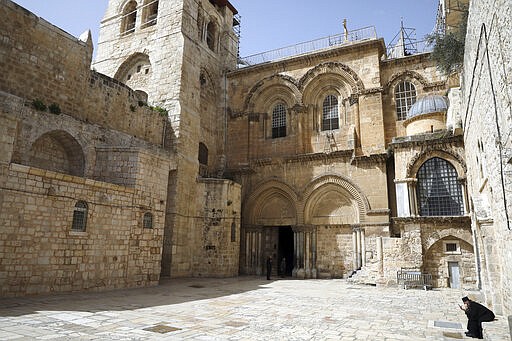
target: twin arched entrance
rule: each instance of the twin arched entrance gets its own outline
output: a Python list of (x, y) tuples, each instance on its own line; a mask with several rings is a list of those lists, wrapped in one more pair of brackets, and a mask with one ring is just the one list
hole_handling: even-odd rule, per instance
[[(367, 200), (356, 186), (348, 180), (339, 176), (324, 176), (313, 181), (302, 191), (297, 191), (283, 182), (272, 180), (258, 185), (256, 190), (244, 200), (244, 222), (242, 228), (240, 260), (241, 273), (260, 275), (265, 272), (267, 256), (273, 258), (273, 273), (301, 278), (316, 278), (323, 272), (332, 277), (340, 277), (350, 269), (357, 268), (356, 258), (360, 263), (362, 248), (355, 242), (364, 243), (361, 238), (357, 239), (354, 232), (364, 219), (368, 206)], [(286, 265), (284, 274), (280, 265), (284, 257)]]

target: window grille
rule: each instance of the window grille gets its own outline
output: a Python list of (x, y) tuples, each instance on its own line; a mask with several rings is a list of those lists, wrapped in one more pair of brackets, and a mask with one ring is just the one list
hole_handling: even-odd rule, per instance
[(414, 85), (411, 82), (405, 81), (398, 84), (395, 88), (395, 100), (396, 106), (397, 120), (404, 120), (407, 118), (407, 114), (410, 108), (416, 101), (416, 90)]
[(152, 213), (148, 212), (146, 212), (143, 217), (143, 228), (148, 229), (152, 229), (153, 227), (153, 217)]
[(276, 105), (273, 109), (272, 116), (272, 138), (276, 138), (285, 137), (286, 135), (286, 106), (281, 103)]
[(339, 127), (338, 99), (333, 95), (329, 95), (324, 99), (323, 106), (322, 127), (322, 131), (338, 129)]
[(459, 216), (463, 214), (463, 208), (462, 189), (457, 179), (457, 173), (453, 166), (448, 161), (435, 157), (426, 161), (420, 168), (417, 175), (417, 195), (419, 203), (420, 216)]
[(144, 10), (145, 14), (145, 18), (143, 26), (146, 27), (154, 25), (157, 23), (158, 9), (159, 0), (155, 0), (154, 1), (150, 1), (146, 4), (144, 5), (145, 9)]
[(124, 34), (129, 34), (134, 32), (135, 31), (135, 27), (137, 14), (137, 3), (134, 1), (130, 1), (126, 6), (123, 12), (123, 17), (121, 33)]
[(449, 252), (456, 252), (457, 250), (457, 244), (455, 243), (447, 243), (445, 244), (446, 246), (446, 250), (444, 251)]
[(80, 231), (82, 232), (86, 230), (88, 207), (87, 203), (84, 201), (78, 201), (75, 205), (73, 216), (72, 227), (70, 228), (74, 231)]

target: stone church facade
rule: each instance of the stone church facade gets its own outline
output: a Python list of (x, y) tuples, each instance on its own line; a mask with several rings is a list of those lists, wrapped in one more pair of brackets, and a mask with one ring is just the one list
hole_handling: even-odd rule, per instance
[(0, 204), (0, 294), (6, 296), (77, 290), (91, 290), (156, 285), (161, 277), (218, 277), (264, 274), (266, 257), (272, 256), (275, 264), (286, 259), (286, 275), (298, 278), (347, 278), (360, 283), (392, 285), (400, 268), (413, 268), (432, 274), (435, 287), (476, 288), (479, 284), (470, 195), (462, 129), (451, 123), (460, 112), (443, 97), (453, 85), (437, 69), (427, 53), (408, 53), (388, 58), (384, 41), (373, 32), (347, 32), (332, 38), (324, 48), (280, 59), (251, 64), (238, 59), (237, 10), (227, 1), (111, 0), (101, 24), (96, 60), (92, 63), (91, 35), (74, 38), (10, 1), (0, 0), (2, 59), (3, 72), (0, 76), (1, 181)]

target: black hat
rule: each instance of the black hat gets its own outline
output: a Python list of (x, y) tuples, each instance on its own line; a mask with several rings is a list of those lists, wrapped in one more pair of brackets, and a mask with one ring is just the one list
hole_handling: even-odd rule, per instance
[(471, 300), (466, 296), (461, 299), (463, 300), (461, 301), (466, 302)]

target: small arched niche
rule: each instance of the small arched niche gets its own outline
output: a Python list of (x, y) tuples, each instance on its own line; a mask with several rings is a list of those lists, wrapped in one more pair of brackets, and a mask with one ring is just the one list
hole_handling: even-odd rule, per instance
[(62, 130), (56, 130), (41, 135), (32, 145), (26, 158), (28, 166), (40, 168), (76, 176), (84, 177), (85, 160), (83, 151), (81, 146), (72, 135)]

